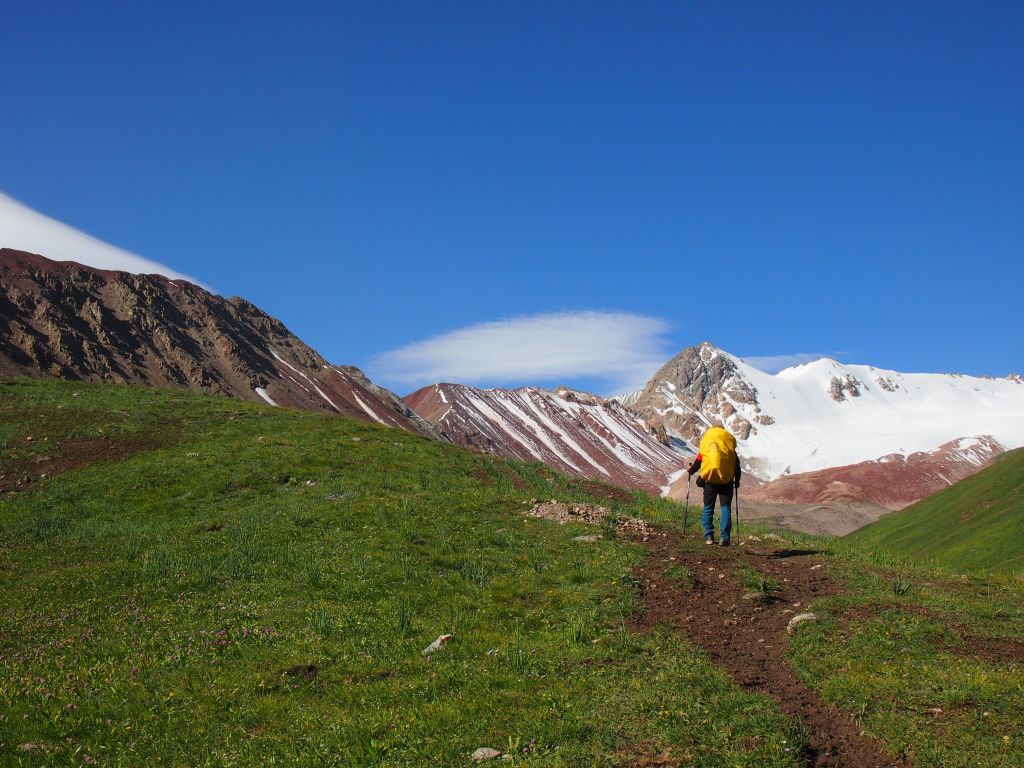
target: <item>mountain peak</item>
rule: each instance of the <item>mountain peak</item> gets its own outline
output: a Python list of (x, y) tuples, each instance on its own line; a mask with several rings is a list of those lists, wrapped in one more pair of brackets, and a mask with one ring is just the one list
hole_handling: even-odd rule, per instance
[[(747, 406), (753, 416), (760, 416), (757, 387), (752, 383), (741, 368), (741, 361), (708, 341), (683, 350), (661, 368), (650, 381), (635, 402), (635, 407), (650, 423), (661, 422), (671, 435), (695, 443), (709, 425), (723, 425), (741, 439), (747, 439), (756, 428), (749, 417), (739, 412), (741, 406)], [(761, 419), (762, 424), (771, 422)]]
[(191, 282), (154, 274), (141, 275), (122, 270), (104, 270), (4, 248), (0, 255), (0, 375), (53, 376), (71, 379), (185, 388), (309, 410), (336, 413), (436, 436), (437, 432), (391, 393), (373, 384), (355, 368), (333, 367), (277, 320), (242, 298), (224, 299)]

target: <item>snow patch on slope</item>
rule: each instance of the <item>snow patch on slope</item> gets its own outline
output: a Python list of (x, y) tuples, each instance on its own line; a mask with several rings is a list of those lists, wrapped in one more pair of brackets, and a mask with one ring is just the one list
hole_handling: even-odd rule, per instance
[(254, 392), (270, 405), (277, 407), (278, 405), (269, 395), (265, 389), (261, 387), (254, 388)]
[(760, 458), (762, 475), (769, 479), (785, 474), (798, 473), (862, 462), (891, 454), (906, 455), (934, 450), (937, 446), (966, 435), (988, 434), (1006, 447), (1024, 446), (1024, 387), (1014, 378), (993, 379), (945, 374), (906, 374), (864, 365), (846, 365), (827, 358), (767, 374), (746, 364), (742, 359), (729, 355), (739, 373), (756, 391), (757, 413), (752, 405), (726, 398), (732, 407), (752, 424), (760, 416), (772, 417), (774, 424), (755, 425), (750, 437), (739, 442), (741, 455)]
[(685, 455), (658, 441), (634, 412), (590, 394), (561, 389), (557, 393), (530, 387), (513, 390), (472, 388), (464, 385), (442, 384), (425, 387), (405, 399), (454, 441), (513, 458), (541, 461), (559, 469), (583, 476), (655, 491), (687, 460)]
[(353, 392), (353, 397), (361, 408), (374, 420), (383, 425), (387, 426), (387, 423), (380, 418), (363, 400), (359, 395)]

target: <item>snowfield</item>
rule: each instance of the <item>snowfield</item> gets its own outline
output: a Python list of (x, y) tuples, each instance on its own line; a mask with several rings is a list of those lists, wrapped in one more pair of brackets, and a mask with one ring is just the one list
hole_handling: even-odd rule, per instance
[(741, 376), (756, 390), (760, 414), (774, 419), (774, 424), (758, 425), (753, 405), (730, 401), (736, 411), (753, 423), (755, 430), (738, 448), (746, 460), (756, 459), (760, 476), (770, 480), (783, 474), (798, 473), (858, 463), (888, 455), (930, 451), (951, 440), (989, 434), (1006, 449), (1024, 446), (1024, 382), (1017, 376), (994, 379), (948, 374), (909, 374), (862, 365), (846, 365), (827, 358), (767, 374), (747, 365), (743, 360), (718, 350), (732, 360)]

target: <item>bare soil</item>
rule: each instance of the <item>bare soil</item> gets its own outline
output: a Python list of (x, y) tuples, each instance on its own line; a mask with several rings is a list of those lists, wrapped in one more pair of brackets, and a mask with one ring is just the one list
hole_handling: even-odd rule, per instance
[[(928, 617), (944, 624), (954, 634), (954, 639), (944, 638), (933, 639), (933, 646), (939, 651), (962, 657), (981, 659), (996, 665), (1017, 664), (1024, 664), (1024, 642), (1011, 638), (980, 635), (963, 623), (953, 621), (948, 617), (934, 610), (918, 606), (904, 606), (900, 609), (904, 612)], [(879, 612), (874, 607), (863, 607), (849, 610), (840, 617), (843, 625), (863, 624), (876, 618)]]
[[(553, 500), (549, 502), (535, 502), (526, 515), (531, 518), (551, 520), (560, 524), (573, 523), (582, 523), (600, 525), (604, 523), (611, 514), (607, 507), (583, 503), (564, 503)], [(616, 518), (615, 525), (617, 535), (630, 539), (645, 541), (652, 535), (653, 527), (642, 518)]]
[[(696, 551), (686, 545), (679, 533), (660, 531), (643, 542), (650, 555), (637, 570), (642, 610), (633, 618), (633, 631), (645, 631), (656, 625), (670, 625), (704, 650), (715, 664), (730, 674), (741, 687), (771, 696), (786, 715), (798, 719), (806, 729), (809, 743), (803, 756), (811, 766), (837, 768), (876, 768), (907, 767), (908, 762), (888, 754), (877, 740), (863, 733), (846, 714), (825, 703), (798, 678), (786, 661), (787, 625), (793, 614), (803, 612), (813, 600), (842, 592), (829, 575), (828, 565), (811, 550), (774, 549), (761, 546), (705, 547)], [(741, 571), (744, 566), (780, 582), (781, 588), (772, 599), (752, 598), (743, 583)], [(673, 566), (684, 566), (694, 577), (688, 585), (665, 575), (665, 570)]]
[(28, 491), (39, 482), (63, 473), (93, 464), (114, 462), (159, 447), (154, 441), (141, 439), (123, 439), (81, 438), (53, 444), (52, 448), (32, 458), (9, 459), (0, 462), (0, 492), (8, 495)]

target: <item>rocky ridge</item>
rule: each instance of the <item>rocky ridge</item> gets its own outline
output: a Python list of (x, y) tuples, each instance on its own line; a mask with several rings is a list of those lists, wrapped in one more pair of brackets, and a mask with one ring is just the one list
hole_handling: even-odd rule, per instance
[(513, 390), (476, 388), (455, 384), (439, 384), (425, 387), (407, 396), (405, 401), (454, 443), (474, 447), (492, 454), (528, 461), (540, 461), (568, 473), (659, 493), (689, 459), (689, 455), (672, 447), (664, 430), (649, 429), (635, 413), (618, 402), (563, 388), (553, 393), (533, 386)]
[(185, 280), (96, 269), (73, 262), (56, 262), (35, 254), (0, 248), (0, 376), (51, 376), (69, 379), (164, 387), (180, 387), (288, 407), (342, 414), (437, 437), (439, 433), (392, 393), (372, 383), (357, 367), (331, 365), (281, 324), (242, 297), (223, 298)]
[[(723, 425), (741, 440), (745, 440), (761, 425), (771, 424), (775, 420), (761, 412), (757, 389), (743, 377), (732, 359), (709, 343), (705, 342), (700, 345), (683, 350), (660, 369), (640, 393), (626, 396), (627, 401), (632, 400), (634, 408), (648, 423), (665, 427), (670, 432), (693, 444), (697, 443), (705, 430), (714, 424)], [(748, 406), (749, 413), (740, 412), (739, 405)]]

